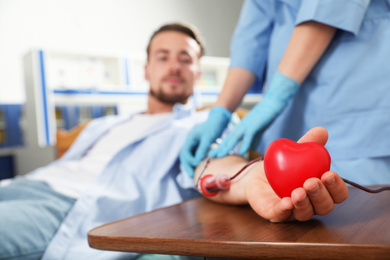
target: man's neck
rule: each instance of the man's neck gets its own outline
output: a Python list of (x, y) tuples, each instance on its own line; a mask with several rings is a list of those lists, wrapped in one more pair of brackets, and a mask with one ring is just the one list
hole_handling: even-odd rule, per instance
[(158, 100), (152, 96), (149, 95), (148, 100), (146, 114), (153, 114), (164, 113), (168, 113), (173, 111), (173, 106), (175, 105), (171, 104), (165, 103)]

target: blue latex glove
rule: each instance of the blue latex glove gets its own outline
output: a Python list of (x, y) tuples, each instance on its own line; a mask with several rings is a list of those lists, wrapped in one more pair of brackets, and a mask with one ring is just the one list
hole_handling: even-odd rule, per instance
[(261, 102), (255, 105), (247, 115), (243, 119), (233, 132), (228, 135), (217, 148), (209, 152), (209, 157), (225, 157), (242, 139), (242, 141), (239, 153), (243, 155), (247, 152), (256, 136), (258, 137), (265, 128), (280, 114), (287, 104), (289, 100), (293, 97), (298, 90), (300, 86), (296, 81), (276, 71), (272, 79), (269, 87)]
[(181, 163), (188, 174), (192, 178), (194, 174), (194, 168), (205, 158), (210, 147), (217, 138), (219, 138), (227, 126), (230, 120), (231, 116), (231, 112), (226, 109), (222, 107), (215, 107), (210, 110), (208, 118), (205, 122), (197, 126), (189, 133), (180, 153), (180, 157)]

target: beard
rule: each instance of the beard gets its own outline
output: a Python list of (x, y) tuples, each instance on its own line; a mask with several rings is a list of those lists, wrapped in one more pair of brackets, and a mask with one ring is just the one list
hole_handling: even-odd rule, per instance
[[(188, 94), (184, 89), (182, 92), (174, 93), (168, 93), (164, 91), (163, 83), (161, 83), (162, 85), (156, 89), (154, 89), (151, 87), (149, 92), (151, 96), (163, 103), (170, 104), (175, 105), (173, 104), (180, 103), (185, 104), (190, 96), (192, 94)], [(162, 82), (164, 82), (169, 78), (174, 76), (175, 77), (179, 77), (183, 84), (184, 84), (184, 79), (183, 79), (177, 75), (168, 75), (168, 76), (164, 78)], [(174, 88), (176, 87), (172, 86), (170, 86)]]
[(180, 103), (185, 104), (190, 96), (186, 93), (171, 94), (167, 94), (161, 89), (157, 90), (150, 89), (149, 94), (153, 97), (162, 102), (165, 103), (175, 105), (173, 104)]

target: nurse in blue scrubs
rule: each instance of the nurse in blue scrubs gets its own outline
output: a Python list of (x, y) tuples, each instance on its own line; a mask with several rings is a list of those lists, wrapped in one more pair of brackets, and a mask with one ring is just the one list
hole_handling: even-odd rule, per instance
[[(231, 63), (227, 78), (222, 91), (206, 122), (193, 130), (189, 135), (181, 153), (180, 160), (191, 176), (192, 170), (207, 154), (211, 157), (223, 157), (237, 144), (241, 144), (242, 155), (251, 147), (263, 154), (270, 143), (279, 138), (297, 139), (314, 126), (324, 126), (329, 132), (329, 140), (326, 146), (332, 158), (331, 169), (339, 173), (341, 177), (366, 185), (373, 184), (390, 183), (390, 0), (332, 0), (324, 1), (302, 0), (248, 0), (244, 3), (231, 45)], [(264, 95), (261, 101), (255, 105), (239, 125), (222, 143), (217, 149), (209, 151), (210, 146), (220, 135), (229, 122), (232, 113), (240, 104), (244, 96), (255, 83), (263, 84)]]

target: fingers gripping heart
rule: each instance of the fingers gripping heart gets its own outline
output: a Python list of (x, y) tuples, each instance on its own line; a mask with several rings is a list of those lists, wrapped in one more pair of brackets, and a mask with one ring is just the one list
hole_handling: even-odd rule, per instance
[(331, 159), (329, 154), (325, 147), (318, 143), (313, 142), (297, 143), (288, 139), (278, 139), (271, 143), (267, 149), (264, 156), (264, 168), (266, 176), (271, 186), (277, 195), (281, 198), (286, 197), (290, 197), (293, 190), (299, 187), (302, 187), (306, 180), (313, 177), (319, 178), (330, 169)]

